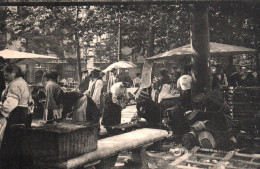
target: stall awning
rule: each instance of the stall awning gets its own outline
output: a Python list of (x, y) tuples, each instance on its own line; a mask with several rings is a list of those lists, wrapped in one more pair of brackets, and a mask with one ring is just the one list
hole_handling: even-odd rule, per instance
[[(239, 54), (243, 54), (255, 52), (257, 51), (254, 49), (247, 48), (238, 46), (228, 45), (219, 43), (211, 42), (210, 43), (210, 54), (213, 55), (217, 54), (220, 55), (224, 55)], [(190, 44), (162, 53), (146, 59), (149, 60), (158, 60), (177, 59), (182, 59), (186, 56), (188, 56), (192, 55), (191, 48)]]
[(36, 59), (40, 58), (45, 59), (58, 59), (57, 57), (44, 55), (37, 54), (31, 53), (23, 52), (7, 49), (0, 51), (0, 57), (3, 57), (5, 59)]

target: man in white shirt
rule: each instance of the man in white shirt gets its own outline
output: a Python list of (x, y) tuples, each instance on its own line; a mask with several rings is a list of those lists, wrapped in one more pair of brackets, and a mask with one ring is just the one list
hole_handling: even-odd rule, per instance
[(96, 68), (94, 68), (91, 73), (93, 78), (90, 82), (88, 90), (83, 94), (86, 94), (91, 97), (96, 104), (99, 109), (100, 107), (100, 101), (101, 93), (103, 86), (103, 82), (100, 76), (100, 74), (101, 70)]
[(118, 82), (117, 75), (117, 70), (116, 69), (112, 69), (109, 73), (109, 77), (107, 85), (107, 93), (110, 93), (111, 88), (113, 85), (114, 84), (117, 82)]
[(180, 90), (180, 102), (181, 106), (182, 106), (188, 110), (191, 109), (191, 93), (192, 77), (190, 75), (190, 71), (191, 71), (190, 67), (186, 67), (188, 66), (184, 67), (184, 72), (182, 76), (178, 79), (177, 84), (177, 89)]

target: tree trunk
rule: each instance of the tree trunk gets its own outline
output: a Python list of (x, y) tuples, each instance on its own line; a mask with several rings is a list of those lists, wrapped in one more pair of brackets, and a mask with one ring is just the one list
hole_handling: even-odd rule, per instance
[(6, 30), (5, 25), (6, 27), (5, 21), (5, 17), (3, 17), (5, 12), (3, 8), (1, 9), (0, 10), (0, 17), (1, 15), (0, 22), (0, 50), (4, 50), (6, 48), (7, 44), (7, 37)]
[(81, 68), (81, 63), (80, 50), (79, 39), (78, 34), (78, 30), (77, 25), (79, 10), (77, 6), (77, 10), (76, 23), (76, 30), (75, 37), (76, 43), (77, 59), (77, 63), (78, 79), (80, 83), (82, 77)]
[(192, 72), (193, 84), (192, 91), (192, 95), (195, 96), (196, 94), (211, 91), (211, 76), (209, 64), (210, 54), (209, 34), (208, 17), (208, 12), (207, 5), (203, 4), (195, 4), (191, 5), (192, 10), (191, 13), (191, 33), (190, 33), (192, 57), (191, 56)]

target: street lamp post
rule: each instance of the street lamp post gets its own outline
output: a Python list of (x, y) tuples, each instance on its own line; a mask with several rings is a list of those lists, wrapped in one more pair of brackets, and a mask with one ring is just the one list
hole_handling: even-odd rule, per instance
[(118, 20), (119, 18), (118, 32), (118, 60), (119, 62), (122, 58), (121, 57), (121, 42), (122, 44), (121, 39), (121, 21), (120, 10), (119, 13), (118, 18), (119, 16)]

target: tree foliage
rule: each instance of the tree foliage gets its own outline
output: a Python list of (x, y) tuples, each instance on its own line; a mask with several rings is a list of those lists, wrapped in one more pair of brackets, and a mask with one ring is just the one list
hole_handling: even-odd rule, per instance
[(259, 20), (260, 12), (260, 3), (223, 3), (225, 4), (210, 5), (209, 9), (210, 35), (211, 41), (228, 44), (247, 47), (256, 49), (260, 50), (260, 24)]
[(23, 39), (22, 43), (26, 50), (30, 52), (33, 51), (36, 53), (46, 54), (49, 51), (53, 52), (60, 57), (64, 57), (64, 51), (71, 53), (71, 54), (75, 52), (75, 47), (76, 43), (75, 38), (75, 34), (78, 33), (80, 40), (80, 45), (85, 42), (89, 42), (92, 38), (93, 34), (91, 31), (93, 31), (93, 24), (97, 18), (93, 17), (94, 13), (89, 7), (79, 7), (80, 13), (86, 17), (84, 18), (76, 18), (76, 13), (77, 8), (73, 6), (69, 7), (57, 6), (50, 7), (46, 6), (38, 6), (36, 7), (19, 7), (17, 12), (8, 11), (8, 18), (6, 19), (8, 31), (11, 35), (11, 41), (18, 39)]
[[(135, 53), (136, 54), (146, 57), (147, 53), (148, 45), (149, 30), (150, 26), (153, 26), (155, 30), (154, 38), (155, 40), (155, 53), (160, 53), (168, 50), (174, 47), (177, 47), (185, 44), (189, 42), (189, 14), (187, 5), (173, 5), (169, 6), (163, 5), (126, 5), (124, 6), (106, 6), (98, 7), (97, 10), (103, 11), (103, 18), (102, 22), (104, 26), (105, 31), (113, 35), (112, 37), (118, 36), (117, 34), (119, 22), (118, 21), (121, 16), (121, 25), (122, 47), (126, 46), (132, 48)], [(107, 41), (105, 44), (106, 48), (103, 49), (113, 49), (118, 48), (117, 47), (118, 43), (111, 43), (111, 41)], [(114, 56), (114, 50), (110, 51), (105, 52), (111, 54), (108, 56)], [(109, 46), (113, 44), (113, 47)]]
[[(80, 41), (80, 47), (84, 44), (89, 44), (94, 35), (108, 34), (110, 36), (103, 43), (96, 46), (96, 57), (109, 62), (117, 60), (117, 47), (119, 16), (121, 17), (122, 47), (126, 46), (132, 48), (135, 56), (140, 55), (146, 57), (148, 45), (149, 29), (152, 25), (154, 28), (154, 53), (157, 54), (189, 43), (190, 32), (190, 13), (188, 4), (181, 5), (128, 5), (112, 6), (108, 5), (104, 6), (82, 6), (78, 7), (80, 15), (76, 23), (76, 6), (54, 6), (18, 7), (18, 12), (7, 11), (8, 16), (6, 20), (7, 29), (11, 36), (11, 41), (17, 39), (24, 39), (22, 42), (26, 50), (30, 52), (45, 54), (51, 51), (60, 57), (64, 57), (64, 50), (68, 53), (75, 53), (75, 33), (78, 33)], [(259, 39), (260, 32), (259, 23), (259, 3), (222, 3), (209, 5), (210, 41), (229, 44), (248, 47), (259, 49), (260, 44)]]

